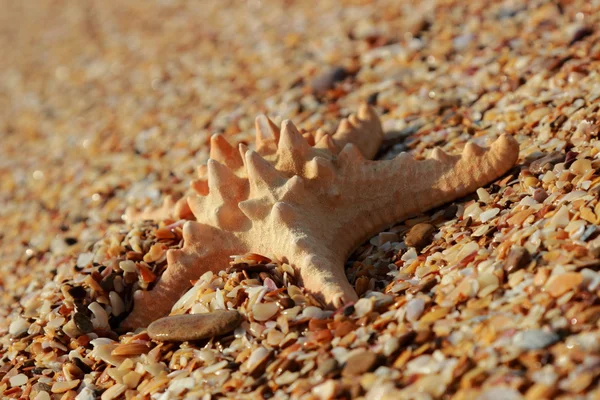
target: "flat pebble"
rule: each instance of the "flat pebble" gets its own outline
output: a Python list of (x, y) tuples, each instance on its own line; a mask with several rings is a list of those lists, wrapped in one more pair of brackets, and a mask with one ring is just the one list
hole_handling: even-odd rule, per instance
[(203, 314), (188, 314), (164, 317), (153, 322), (148, 328), (148, 334), (153, 340), (166, 341), (175, 341), (179, 342), (184, 341), (198, 340), (225, 334), (232, 331), (239, 326), (242, 321), (242, 317), (237, 311), (231, 310), (221, 310)]
[(405, 244), (410, 247), (414, 247), (420, 249), (426, 246), (431, 243), (432, 237), (436, 229), (434, 225), (426, 223), (419, 223), (411, 228), (405, 238)]

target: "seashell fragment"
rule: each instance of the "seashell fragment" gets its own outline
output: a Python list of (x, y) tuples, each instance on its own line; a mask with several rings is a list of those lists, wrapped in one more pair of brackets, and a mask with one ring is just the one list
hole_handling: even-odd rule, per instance
[(189, 314), (170, 316), (158, 319), (148, 326), (148, 334), (153, 340), (168, 341), (185, 341), (198, 340), (210, 337), (217, 336), (233, 331), (241, 323), (242, 319), (241, 315), (235, 310), (220, 310), (205, 314)]

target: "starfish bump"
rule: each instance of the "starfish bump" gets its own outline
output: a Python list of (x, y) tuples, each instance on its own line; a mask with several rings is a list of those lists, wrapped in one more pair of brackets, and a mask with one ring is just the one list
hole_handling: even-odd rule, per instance
[(503, 135), (486, 150), (472, 143), (466, 145), (462, 155), (450, 155), (436, 148), (427, 160), (417, 161), (404, 152), (392, 160), (370, 161), (379, 148), (383, 135), (378, 117), (371, 108), (363, 107), (358, 114), (341, 123), (335, 134), (330, 137), (318, 131), (312, 138), (318, 137), (314, 147), (291, 122), (285, 121), (280, 130), (264, 116), (256, 119), (256, 151), (243, 148), (237, 153), (218, 137), (212, 144), (220, 148), (210, 152), (215, 157), (201, 173), (199, 180), (206, 180), (208, 190), (187, 198), (189, 209), (197, 220), (185, 222), (183, 230), (184, 248), (167, 252), (168, 268), (152, 291), (136, 291), (134, 310), (124, 322), (125, 327), (145, 326), (153, 320), (169, 313), (172, 306), (189, 286), (188, 282), (209, 270), (216, 271), (228, 262), (230, 255), (247, 253), (272, 254), (281, 259), (286, 258), (298, 271), (304, 287), (335, 308), (358, 298), (345, 276), (344, 265), (346, 259), (359, 244), (383, 229), (408, 217), (461, 197), (498, 178), (513, 166), (518, 156), (518, 144), (510, 135)]

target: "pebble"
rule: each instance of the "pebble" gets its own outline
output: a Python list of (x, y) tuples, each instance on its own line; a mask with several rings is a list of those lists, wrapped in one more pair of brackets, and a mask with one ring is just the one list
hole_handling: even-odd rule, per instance
[(549, 278), (544, 287), (547, 292), (554, 297), (559, 297), (578, 286), (583, 282), (583, 278), (581, 274), (576, 272), (568, 272), (563, 274), (558, 275), (554, 275)]
[(535, 200), (539, 203), (543, 203), (546, 199), (548, 196), (547, 192), (544, 189), (540, 188), (539, 188), (534, 191), (533, 196), (534, 200)]
[(539, 159), (532, 162), (529, 167), (530, 172), (535, 174), (539, 174), (545, 172), (549, 170), (556, 164), (563, 161), (565, 156), (561, 152), (553, 152)]
[(434, 225), (427, 223), (419, 223), (411, 228), (405, 238), (405, 244), (410, 247), (414, 247), (418, 249), (421, 249), (431, 243), (433, 235), (436, 229)]
[(285, 297), (277, 301), (278, 306), (282, 309), (287, 309), (291, 308), (295, 306), (295, 302), (292, 299)]
[(592, 163), (590, 160), (586, 159), (576, 159), (571, 165), (569, 169), (570, 172), (576, 175), (582, 175), (592, 170)]
[(570, 168), (571, 164), (575, 162), (577, 159), (578, 153), (573, 151), (568, 151), (565, 156), (564, 165), (565, 168)]
[(531, 256), (529, 252), (525, 248), (521, 247), (514, 247), (510, 252), (504, 264), (504, 269), (509, 273), (514, 272), (525, 267), (529, 264), (531, 260)]
[(232, 331), (239, 326), (242, 321), (242, 317), (237, 311), (231, 310), (221, 310), (203, 314), (187, 314), (163, 317), (153, 322), (148, 328), (148, 334), (153, 340), (166, 341), (175, 341), (179, 342), (186, 341), (198, 340), (225, 334)]
[(336, 82), (344, 80), (348, 75), (346, 70), (342, 67), (333, 67), (325, 72), (318, 75), (311, 81), (311, 86), (313, 90), (318, 93), (325, 92), (333, 88)]
[(378, 359), (376, 354), (368, 351), (365, 351), (354, 355), (348, 358), (342, 371), (342, 375), (345, 377), (359, 376), (374, 369)]
[(525, 185), (529, 187), (534, 187), (538, 185), (539, 184), (539, 180), (535, 177), (531, 176), (528, 176), (524, 181)]
[(93, 323), (89, 317), (83, 313), (80, 312), (76, 312), (73, 316), (74, 323), (81, 333), (88, 333), (93, 331), (94, 329)]
[(85, 298), (86, 294), (87, 294), (85, 289), (81, 286), (75, 286), (68, 289), (68, 293), (75, 299), (81, 299)]
[(444, 219), (449, 220), (456, 218), (456, 214), (458, 210), (458, 206), (455, 204), (451, 204), (451, 205), (447, 207), (444, 211), (443, 216)]
[(560, 338), (557, 334), (553, 332), (549, 332), (537, 329), (533, 329), (531, 330), (521, 331), (516, 333), (513, 338), (513, 344), (521, 348), (529, 350), (535, 350), (542, 349), (558, 341)]

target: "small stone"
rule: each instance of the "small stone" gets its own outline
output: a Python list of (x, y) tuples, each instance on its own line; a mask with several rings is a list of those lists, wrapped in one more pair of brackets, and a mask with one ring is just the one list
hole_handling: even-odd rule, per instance
[(397, 339), (398, 348), (403, 348), (407, 346), (414, 341), (417, 335), (416, 331), (410, 330), (396, 337)]
[(378, 358), (376, 354), (368, 351), (365, 351), (354, 355), (348, 358), (342, 371), (342, 375), (345, 377), (359, 376), (363, 374), (372, 370), (376, 365)]
[(581, 274), (576, 272), (569, 272), (562, 274), (558, 275), (554, 275), (549, 278), (544, 287), (547, 292), (554, 297), (559, 297), (578, 286), (583, 282), (583, 278)]
[(529, 252), (525, 248), (521, 247), (514, 247), (505, 261), (504, 266), (505, 271), (511, 273), (516, 271), (525, 267), (529, 264), (531, 260), (531, 256)]
[(568, 151), (565, 157), (564, 164), (564, 165), (566, 169), (570, 168), (571, 164), (575, 162), (577, 159), (578, 153), (573, 151)]
[(241, 315), (236, 310), (221, 310), (203, 314), (187, 314), (163, 317), (153, 322), (148, 328), (148, 334), (153, 340), (166, 341), (175, 341), (179, 342), (197, 340), (222, 335), (232, 331), (239, 326), (242, 321)]
[(586, 241), (596, 233), (597, 229), (598, 228), (594, 225), (589, 225), (579, 239), (582, 241)]
[(342, 67), (333, 67), (325, 72), (318, 75), (311, 81), (311, 86), (313, 90), (318, 93), (325, 92), (333, 88), (336, 82), (341, 81), (347, 77), (347, 71)]
[(556, 164), (563, 161), (565, 156), (560, 152), (553, 152), (539, 159), (532, 162), (529, 167), (530, 172), (537, 174), (543, 173), (551, 169)]
[(558, 341), (560, 338), (556, 333), (552, 332), (542, 331), (544, 330), (531, 329), (533, 330), (520, 331), (515, 334), (513, 338), (513, 344), (518, 347), (529, 350), (535, 350), (542, 349)]
[(410, 247), (414, 247), (418, 249), (421, 249), (431, 243), (433, 235), (436, 229), (434, 225), (427, 223), (419, 223), (411, 228), (405, 238), (405, 244)]
[(342, 312), (344, 316), (348, 316), (347, 317), (351, 315), (355, 312), (355, 308), (353, 304), (347, 304), (349, 305), (345, 306)]
[(586, 159), (576, 159), (571, 165), (569, 169), (570, 172), (576, 175), (583, 175), (588, 172), (592, 170), (592, 164), (590, 160)]
[(73, 315), (73, 319), (75, 324), (79, 330), (79, 331), (83, 333), (87, 333), (92, 332), (94, 328), (93, 324), (91, 320), (88, 316), (83, 313), (79, 312), (77, 312)]
[(533, 194), (533, 199), (537, 201), (539, 203), (543, 203), (546, 199), (548, 196), (547, 192), (543, 189), (541, 188), (539, 188), (535, 190)]
[(451, 204), (451, 205), (447, 207), (444, 211), (443, 216), (444, 219), (449, 220), (456, 218), (456, 214), (458, 210), (458, 206), (455, 204)]
[(526, 186), (530, 187), (534, 187), (538, 185), (539, 184), (539, 180), (535, 177), (531, 176), (529, 176), (525, 178), (524, 182)]
[(33, 384), (32, 389), (33, 392), (50, 392), (51, 390), (51, 386), (45, 383), (39, 382), (35, 382), (37, 383)]
[(282, 309), (287, 309), (291, 308), (295, 306), (295, 302), (291, 298), (285, 297), (286, 298), (282, 298), (277, 301), (278, 306)]
[(76, 286), (69, 288), (68, 293), (75, 299), (84, 299), (86, 295), (86, 290), (81, 286)]

